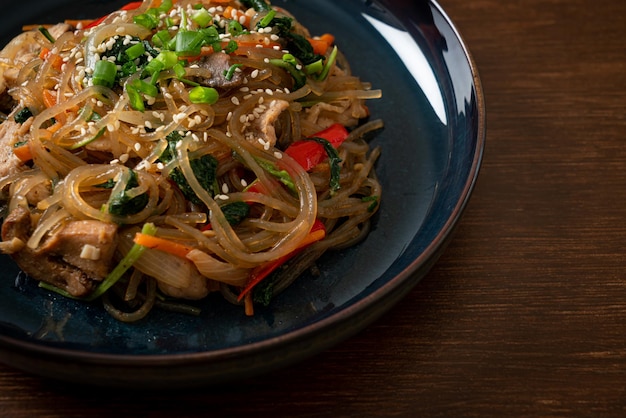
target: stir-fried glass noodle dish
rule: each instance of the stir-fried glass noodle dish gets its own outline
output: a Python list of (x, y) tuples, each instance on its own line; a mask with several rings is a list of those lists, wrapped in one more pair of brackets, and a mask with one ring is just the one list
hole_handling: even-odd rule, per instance
[(21, 269), (47, 290), (83, 301), (102, 300), (108, 313), (123, 321), (143, 319), (153, 307), (194, 312), (196, 308), (185, 300), (203, 299), (211, 292), (221, 292), (229, 302), (241, 304), (250, 316), (256, 304), (264, 304), (314, 265), (324, 252), (349, 247), (364, 239), (380, 203), (381, 188), (373, 168), (380, 150), (369, 147), (370, 133), (383, 127), (381, 121), (370, 119), (365, 100), (381, 97), (381, 92), (352, 74), (331, 33), (314, 36), (288, 12), (263, 0), (149, 0), (132, 3), (99, 19), (27, 28), (0, 51), (0, 186), (3, 214), (1, 252), (11, 255)]

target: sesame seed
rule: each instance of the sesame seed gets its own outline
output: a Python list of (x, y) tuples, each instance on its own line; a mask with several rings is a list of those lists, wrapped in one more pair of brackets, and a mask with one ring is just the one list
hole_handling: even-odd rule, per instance
[(223, 194), (228, 194), (229, 192), (229, 187), (227, 183), (224, 183), (222, 186), (222, 190)]
[(138, 143), (135, 143), (133, 147), (136, 152), (140, 151), (141, 147), (141, 143), (137, 142)]
[(248, 186), (248, 184), (246, 180), (245, 179), (241, 179), (240, 184), (241, 182), (242, 187), (244, 187), (244, 188)]
[(239, 99), (235, 96), (234, 95), (231, 99), (231, 102), (236, 105), (239, 105), (240, 104)]
[(276, 151), (275, 150), (274, 155), (277, 159), (282, 159), (283, 156), (281, 152)]
[(159, 170), (163, 170), (165, 167), (163, 163), (162, 162), (158, 162), (156, 165), (157, 169)]
[(128, 161), (129, 157), (129, 155), (127, 154), (122, 154), (121, 156), (120, 154), (119, 160), (120, 162), (125, 163)]

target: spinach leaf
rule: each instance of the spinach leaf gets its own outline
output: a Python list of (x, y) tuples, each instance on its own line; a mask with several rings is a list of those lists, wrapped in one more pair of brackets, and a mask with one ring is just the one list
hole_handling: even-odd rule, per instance
[(230, 225), (234, 226), (240, 223), (248, 216), (250, 211), (250, 207), (247, 203), (243, 202), (233, 202), (220, 207)]
[(15, 114), (14, 119), (16, 123), (22, 124), (27, 120), (33, 115), (31, 111), (28, 107), (24, 107), (24, 108), (19, 111), (19, 112)]
[(113, 215), (121, 216), (135, 214), (144, 209), (148, 202), (149, 198), (147, 192), (131, 198), (126, 194), (126, 191), (139, 186), (136, 172), (131, 169), (131, 176), (124, 190), (123, 190), (116, 196), (111, 199), (108, 210)]
[[(193, 172), (201, 186), (213, 196), (219, 192), (217, 181), (217, 170), (218, 162), (216, 158), (207, 154), (199, 158), (190, 160), (190, 164)], [(193, 190), (181, 170), (177, 167), (170, 172), (169, 178), (175, 182), (187, 200), (195, 204), (202, 205), (203, 203)], [(170, 161), (174, 158), (176, 144), (183, 138), (178, 131), (174, 131), (167, 136), (168, 142), (168, 146), (161, 156), (160, 159), (166, 163)]]
[(271, 6), (264, 0), (241, 0), (241, 2), (245, 7), (250, 8), (254, 8), (255, 11), (260, 12), (267, 12), (271, 10)]
[(342, 161), (337, 150), (334, 147), (329, 141), (323, 138), (317, 137), (311, 137), (306, 140), (311, 140), (320, 143), (323, 147), (328, 156), (329, 160), (330, 170), (330, 185), (331, 195), (341, 188), (340, 181), (340, 171), (341, 169), (340, 164)]

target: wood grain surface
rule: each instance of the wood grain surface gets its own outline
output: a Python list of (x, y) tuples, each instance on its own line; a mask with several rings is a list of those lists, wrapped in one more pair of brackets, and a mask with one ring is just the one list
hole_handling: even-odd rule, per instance
[(452, 243), (427, 277), (388, 314), (360, 334), (304, 363), (236, 384), (182, 391), (131, 393), (80, 388), (35, 377), (0, 365), (0, 417), (95, 417), (120, 416), (147, 417), (222, 416), (423, 416), (457, 417), (512, 416), (551, 416), (626, 417), (626, 84), (626, 1), (614, 0), (440, 0), (468, 44), (479, 69), (487, 105), (487, 146), (478, 185)]

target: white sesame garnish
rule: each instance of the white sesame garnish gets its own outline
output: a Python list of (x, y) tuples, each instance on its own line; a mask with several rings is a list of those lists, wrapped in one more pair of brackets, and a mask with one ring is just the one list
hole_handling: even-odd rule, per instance
[(231, 99), (231, 102), (236, 105), (239, 105), (240, 104), (239, 99), (235, 96), (234, 95)]

